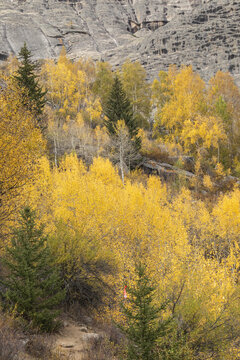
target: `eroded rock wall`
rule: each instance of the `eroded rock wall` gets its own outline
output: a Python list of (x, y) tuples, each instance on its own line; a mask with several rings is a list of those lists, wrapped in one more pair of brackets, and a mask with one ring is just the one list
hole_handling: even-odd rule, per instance
[(239, 83), (240, 35), (239, 31), (240, 13), (240, 4), (238, 0), (92, 0), (0, 0), (0, 61), (5, 59), (10, 53), (17, 54), (25, 40), (35, 58), (56, 58), (64, 44), (70, 57), (74, 59), (84, 56), (109, 61), (116, 66), (120, 64), (127, 58), (134, 60), (140, 60), (146, 67), (150, 78), (155, 77), (159, 70), (166, 69), (171, 64), (192, 64), (205, 78), (209, 78), (219, 69), (232, 72)]

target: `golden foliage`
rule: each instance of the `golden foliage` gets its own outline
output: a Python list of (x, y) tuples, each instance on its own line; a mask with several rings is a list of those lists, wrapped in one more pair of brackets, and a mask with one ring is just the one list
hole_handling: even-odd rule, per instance
[[(48, 135), (52, 140), (56, 166), (51, 165), (46, 157), (41, 157), (44, 149), (44, 141), (31, 115), (21, 104), (21, 95), (9, 80), (0, 93), (0, 217), (1, 231), (17, 208), (25, 202), (38, 210), (42, 222), (46, 224), (46, 232), (50, 234), (50, 245), (56, 257), (56, 263), (64, 266), (69, 277), (74, 269), (81, 269), (86, 277), (85, 263), (111, 264), (116, 270), (116, 274), (104, 273), (101, 278), (116, 294), (113, 304), (106, 298), (106, 314), (115, 319), (119, 314), (118, 302), (122, 299), (124, 286), (134, 283), (133, 269), (136, 259), (143, 260), (157, 284), (156, 302), (169, 301), (163, 317), (174, 316), (181, 331), (187, 334), (186, 340), (190, 348), (200, 348), (198, 356), (203, 358), (222, 359), (234, 359), (235, 345), (230, 343), (228, 336), (230, 330), (233, 337), (240, 331), (239, 283), (240, 263), (239, 237), (240, 231), (240, 191), (236, 188), (231, 192), (221, 196), (213, 203), (205, 203), (193, 197), (190, 191), (183, 188), (176, 195), (155, 176), (147, 177), (136, 171), (121, 181), (117, 170), (109, 160), (99, 157), (110, 140), (103, 125), (102, 103), (106, 102), (106, 94), (110, 89), (112, 74), (109, 64), (97, 63), (97, 78), (92, 61), (79, 61), (73, 64), (63, 51), (56, 65), (51, 59), (42, 66), (41, 80), (48, 92), (48, 106), (45, 113), (48, 118)], [(234, 147), (230, 146), (231, 132), (238, 127), (238, 109), (239, 93), (230, 76), (219, 72), (211, 81), (209, 89), (199, 75), (195, 74), (191, 67), (184, 67), (179, 70), (171, 66), (168, 73), (160, 72), (159, 79), (152, 83), (152, 105), (156, 107), (155, 135), (161, 140), (154, 143), (147, 133), (140, 129), (139, 134), (142, 140), (143, 153), (158, 159), (186, 152), (195, 155), (195, 189), (201, 184), (211, 193), (215, 186), (210, 175), (204, 172), (203, 162), (210, 164), (216, 180), (222, 178), (227, 170), (223, 158), (231, 154), (233, 161), (230, 166), (240, 167), (236, 136), (233, 143)], [(144, 116), (148, 113), (148, 101), (142, 102), (143, 90), (149, 91), (144, 79), (145, 74), (140, 65), (127, 62), (122, 69), (122, 80), (136, 110)], [(91, 152), (89, 168), (78, 157), (87, 158), (86, 152)], [(6, 71), (10, 74), (16, 65), (13, 60)], [(78, 154), (64, 155), (66, 148), (68, 152), (75, 150)], [(124, 131), (119, 121), (119, 130)], [(2, 79), (6, 78), (5, 74), (1, 74)]]
[(48, 91), (47, 96), (52, 108), (56, 110), (59, 117), (66, 120), (69, 115), (72, 120), (76, 117), (79, 112), (82, 112), (90, 122), (101, 122), (101, 116), (102, 110), (99, 98), (96, 97), (91, 90), (92, 85), (95, 72), (95, 68), (91, 61), (86, 61), (80, 60), (74, 63), (67, 58), (65, 53), (63, 50), (56, 65), (52, 60), (46, 61), (41, 70), (41, 81), (43, 85)]
[[(40, 165), (45, 183), (40, 176), (31, 191), (27, 191), (31, 205), (40, 204), (40, 211), (49, 231), (53, 234), (57, 231), (60, 222), (68, 227), (67, 235), (59, 236), (52, 245), (60, 263), (67, 255), (76, 259), (85, 248), (90, 257), (94, 252), (88, 250), (90, 245), (99, 250), (93, 254), (102, 258), (112, 259), (118, 272), (116, 276), (106, 276), (105, 280), (117, 292), (119, 300), (122, 296), (124, 284), (134, 283), (133, 273), (134, 263), (138, 257), (144, 260), (158, 284), (158, 301), (169, 300), (169, 305), (165, 315), (172, 313), (181, 318), (186, 327), (190, 326), (190, 343), (201, 341), (203, 337), (219, 342), (225, 331), (228, 321), (238, 314), (236, 305), (237, 299), (237, 288), (236, 281), (239, 251), (235, 244), (239, 233), (239, 191), (222, 199), (211, 212), (202, 202), (192, 199), (190, 192), (183, 189), (179, 195), (173, 198), (165, 186), (155, 177), (148, 178), (146, 186), (128, 181), (123, 186), (117, 172), (108, 160), (99, 158), (94, 160), (93, 164), (88, 171), (75, 155), (68, 155), (62, 162), (59, 168), (49, 170), (46, 159), (42, 160)], [(227, 238), (228, 250), (222, 262), (216, 252), (218, 239), (220, 248)], [(118, 316), (118, 311), (113, 306), (111, 313), (113, 317)], [(213, 249), (212, 238), (216, 238), (216, 248)], [(224, 341), (221, 346), (226, 346)], [(235, 220), (231, 221), (233, 215)], [(67, 247), (69, 252), (65, 253)]]
[(36, 163), (40, 155), (43, 154), (45, 144), (42, 138), (40, 130), (36, 126), (33, 116), (26, 109), (22, 104), (21, 99), (22, 94), (16, 89), (11, 81), (7, 81), (5, 89), (0, 91), (0, 150), (1, 154), (0, 161), (0, 223), (2, 227), (5, 220), (9, 220), (10, 215), (16, 211), (23, 187), (32, 180), (37, 171), (36, 167)]
[(137, 121), (139, 126), (143, 128), (148, 128), (149, 124), (148, 122), (150, 114), (151, 107), (150, 106), (150, 87), (146, 80), (147, 75), (145, 70), (143, 66), (137, 61), (133, 63), (128, 60), (122, 66), (120, 76), (123, 86), (123, 88), (131, 104), (133, 109), (133, 113)]
[[(155, 129), (155, 134), (161, 133), (163, 127), (167, 130), (165, 138), (170, 142), (175, 142), (180, 144), (186, 152), (190, 152), (196, 154), (201, 149), (211, 150), (212, 149), (219, 149), (220, 144), (227, 140), (222, 120), (214, 114), (209, 113), (207, 102), (205, 83), (198, 74), (194, 73), (192, 67), (184, 67), (178, 72), (174, 69), (170, 68), (168, 74), (160, 75), (160, 79), (159, 84), (156, 79), (153, 85), (155, 90), (153, 99), (156, 103), (157, 107)], [(163, 93), (158, 101), (158, 94), (161, 90)], [(161, 100), (164, 95), (165, 101)], [(158, 92), (156, 89), (159, 87)]]

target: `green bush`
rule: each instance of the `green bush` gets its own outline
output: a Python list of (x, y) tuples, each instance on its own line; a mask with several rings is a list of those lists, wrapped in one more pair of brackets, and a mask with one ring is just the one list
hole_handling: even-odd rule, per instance
[(6, 290), (2, 294), (4, 301), (4, 306), (8, 309), (24, 319), (31, 325), (47, 332), (55, 330), (58, 324), (55, 320), (58, 314), (56, 307), (64, 298), (64, 293), (61, 287), (61, 282), (57, 270), (52, 266), (53, 262), (47, 243), (47, 238), (43, 236), (43, 226), (37, 227), (35, 220), (35, 214), (30, 208), (26, 207), (21, 213), (21, 217), (19, 221), (19, 226), (15, 230), (11, 242), (11, 246), (7, 247), (4, 262), (8, 275), (2, 282)]

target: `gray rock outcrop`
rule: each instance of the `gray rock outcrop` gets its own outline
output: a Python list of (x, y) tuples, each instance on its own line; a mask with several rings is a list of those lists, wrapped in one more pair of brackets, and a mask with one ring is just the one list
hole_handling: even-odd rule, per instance
[(25, 41), (36, 59), (58, 57), (62, 46), (65, 46), (70, 57), (74, 59), (84, 56), (99, 60), (109, 61), (116, 67), (126, 59), (138, 60), (145, 66), (148, 72), (149, 78), (155, 77), (159, 70), (166, 70), (170, 64), (191, 64), (206, 79), (212, 76), (217, 70), (230, 71), (240, 86), (240, 35), (239, 31), (240, 11), (240, 2), (235, 0), (91, 0), (0, 0), (0, 61), (5, 60), (10, 53), (17, 54)]
[(146, 174), (150, 175), (155, 174), (153, 175), (157, 175), (164, 181), (175, 181), (181, 177), (185, 179), (186, 180), (190, 180), (196, 177), (196, 175), (192, 172), (187, 171), (183, 169), (179, 169), (178, 167), (171, 165), (167, 163), (163, 163), (156, 161), (147, 159), (143, 159), (145, 160), (139, 166), (139, 168), (143, 170)]

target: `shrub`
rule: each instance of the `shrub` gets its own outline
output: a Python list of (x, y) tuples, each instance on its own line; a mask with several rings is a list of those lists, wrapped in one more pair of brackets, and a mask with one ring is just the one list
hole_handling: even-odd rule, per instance
[(25, 208), (21, 213), (20, 226), (14, 230), (14, 234), (11, 242), (11, 246), (7, 247), (4, 262), (9, 273), (7, 279), (3, 281), (6, 288), (3, 297), (7, 308), (15, 311), (16, 315), (20, 316), (34, 326), (39, 328), (42, 331), (53, 331), (58, 325), (55, 320), (58, 314), (56, 307), (65, 295), (61, 289), (61, 282), (58, 274), (52, 266), (52, 260), (49, 249), (46, 242), (47, 240), (43, 235), (43, 227), (38, 228), (35, 221), (35, 213), (30, 210), (30, 208)]
[(18, 355), (21, 351), (23, 348), (24, 343), (20, 340), (16, 330), (12, 328), (11, 327), (6, 320), (7, 319), (0, 319), (0, 359), (3, 360), (16, 360), (18, 359)]

